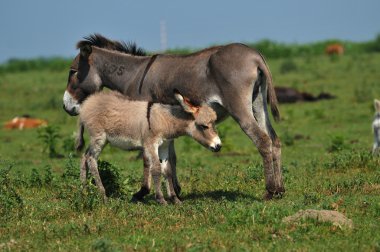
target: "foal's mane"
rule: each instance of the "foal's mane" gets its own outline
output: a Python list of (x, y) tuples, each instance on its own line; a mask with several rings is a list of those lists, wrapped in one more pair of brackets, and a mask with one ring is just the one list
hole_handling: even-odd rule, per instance
[(145, 50), (137, 46), (136, 43), (132, 42), (127, 42), (121, 41), (111, 40), (99, 34), (96, 33), (91, 35), (84, 37), (84, 40), (79, 41), (77, 44), (77, 49), (87, 45), (102, 48), (113, 50), (128, 54), (139, 56), (146, 56), (147, 54)]

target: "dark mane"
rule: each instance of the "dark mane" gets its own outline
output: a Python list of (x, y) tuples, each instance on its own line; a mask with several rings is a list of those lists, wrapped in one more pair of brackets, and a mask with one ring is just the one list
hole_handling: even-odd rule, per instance
[(100, 48), (108, 49), (117, 51), (128, 54), (139, 56), (146, 56), (147, 54), (144, 49), (141, 48), (136, 45), (137, 44), (133, 42), (129, 42), (117, 41), (111, 40), (99, 34), (96, 33), (91, 35), (84, 37), (84, 40), (79, 41), (77, 44), (77, 49), (78, 49), (86, 45), (99, 47)]

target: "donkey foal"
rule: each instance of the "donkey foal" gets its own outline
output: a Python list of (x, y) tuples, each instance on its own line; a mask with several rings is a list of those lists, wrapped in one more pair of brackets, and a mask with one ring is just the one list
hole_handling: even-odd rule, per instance
[(97, 160), (102, 150), (107, 143), (125, 150), (143, 149), (144, 179), (140, 191), (134, 194), (133, 200), (140, 200), (151, 191), (150, 178), (153, 178), (157, 203), (166, 204), (161, 189), (160, 179), (161, 173), (167, 178), (168, 186), (168, 196), (175, 203), (181, 203), (174, 191), (171, 169), (167, 166), (168, 156), (166, 141), (184, 135), (189, 135), (201, 144), (213, 151), (219, 151), (221, 147), (221, 142), (215, 128), (216, 114), (208, 105), (195, 106), (186, 98), (175, 91), (174, 95), (181, 106), (165, 105), (157, 103), (150, 103), (143, 101), (132, 101), (117, 92), (103, 92), (92, 95), (82, 104), (80, 111), (80, 129), (79, 138), (83, 133), (83, 126), (88, 130), (90, 137), (90, 145), (83, 156), (81, 164), (81, 179), (84, 184), (86, 180), (87, 169), (90, 171), (101, 194), (106, 199), (105, 190), (98, 172)]
[(375, 111), (376, 109), (374, 120), (372, 124), (372, 126), (374, 134), (374, 140), (373, 151), (373, 155), (379, 155), (380, 149), (380, 101), (376, 99), (374, 101)]

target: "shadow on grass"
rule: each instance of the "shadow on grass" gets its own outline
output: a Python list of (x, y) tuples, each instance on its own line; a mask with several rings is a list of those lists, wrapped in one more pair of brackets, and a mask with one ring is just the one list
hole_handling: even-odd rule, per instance
[(224, 199), (230, 201), (237, 201), (243, 199), (254, 201), (262, 201), (262, 199), (254, 196), (237, 191), (216, 190), (216, 191), (201, 192), (197, 192), (191, 193), (181, 196), (181, 200), (187, 200), (198, 199), (207, 198), (215, 200), (220, 200)]

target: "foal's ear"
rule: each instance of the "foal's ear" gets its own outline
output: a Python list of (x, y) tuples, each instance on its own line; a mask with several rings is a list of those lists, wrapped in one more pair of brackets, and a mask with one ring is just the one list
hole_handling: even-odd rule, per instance
[(90, 45), (84, 45), (80, 47), (80, 53), (82, 57), (87, 58), (88, 58), (92, 51), (92, 49)]
[(178, 90), (175, 89), (174, 91), (174, 95), (176, 99), (187, 113), (195, 114), (199, 111), (199, 107), (192, 104), (190, 100), (188, 98), (181, 95)]
[(376, 112), (380, 112), (380, 100), (375, 99), (374, 101), (374, 105)]

